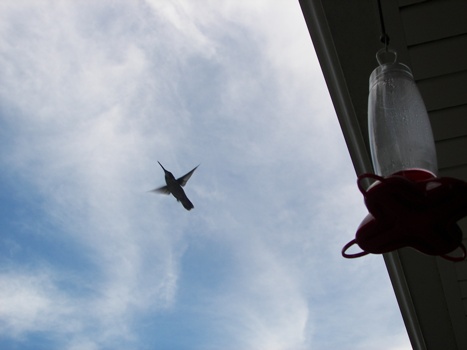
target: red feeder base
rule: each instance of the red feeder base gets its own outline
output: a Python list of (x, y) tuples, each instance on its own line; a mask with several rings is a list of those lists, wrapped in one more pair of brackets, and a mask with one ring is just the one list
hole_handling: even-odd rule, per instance
[[(401, 172), (385, 177), (372, 174), (364, 174), (358, 177), (358, 186), (364, 197), (369, 213), (362, 222), (357, 230), (356, 237), (344, 246), (341, 254), (347, 258), (357, 258), (371, 253), (376, 254), (386, 253), (404, 247), (411, 247), (425, 254), (440, 256), (451, 261), (463, 261), (466, 257), (466, 249), (462, 242), (462, 232), (456, 222), (467, 215), (467, 183), (458, 179), (445, 177), (439, 178), (424, 170), (410, 170)], [(364, 251), (354, 254), (349, 254), (345, 252), (355, 243)], [(366, 179), (376, 180), (368, 189), (364, 189), (362, 183)], [(462, 256), (452, 256), (446, 255), (459, 248), (462, 252)]]

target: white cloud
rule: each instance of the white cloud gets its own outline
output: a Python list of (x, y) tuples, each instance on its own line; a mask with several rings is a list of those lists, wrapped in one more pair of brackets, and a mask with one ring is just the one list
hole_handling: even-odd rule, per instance
[(3, 336), (7, 335), (17, 337), (21, 336), (25, 332), (33, 332), (44, 331), (55, 328), (65, 329), (69, 332), (75, 331), (75, 326), (72, 321), (65, 323), (61, 322), (72, 314), (76, 309), (65, 296), (58, 290), (50, 276), (44, 273), (18, 272), (3, 271), (0, 275), (0, 298), (2, 302), (0, 309), (0, 331)]
[[(231, 320), (225, 324), (235, 328), (227, 330), (233, 342), (232, 349), (240, 347), (246, 349), (265, 349), (306, 348), (306, 334), (308, 330), (309, 306), (300, 284), (300, 277), (294, 269), (284, 258), (270, 251), (264, 243), (256, 243), (249, 242), (250, 250), (245, 247), (238, 258), (243, 262), (242, 269), (235, 277), (236, 281), (232, 292), (225, 294), (216, 305), (223, 313), (223, 317)], [(242, 336), (238, 340), (238, 335)]]
[[(75, 6), (70, 2), (42, 11), (43, 3), (29, 4), (24, 8), (5, 9), (4, 16), (11, 15), (9, 28), (3, 29), (2, 38), (10, 36), (2, 51), (11, 56), (3, 58), (3, 66), (8, 68), (1, 95), (17, 112), (7, 122), (16, 134), (11, 146), (12, 152), (4, 157), (18, 179), (33, 185), (37, 192), (30, 194), (45, 203), (44, 211), (52, 219), (55, 229), (44, 240), (53, 240), (64, 235), (82, 249), (80, 254), (93, 270), (92, 281), (87, 281), (94, 297), (80, 299), (61, 291), (53, 279), (18, 279), (7, 292), (12, 310), (24, 299), (31, 300), (17, 316), (7, 310), (1, 317), (18, 334), (35, 331), (36, 324), (41, 324), (41, 330), (75, 334), (77, 342), (86, 341), (86, 321), (91, 319), (98, 330), (95, 335), (97, 343), (120, 338), (130, 338), (132, 320), (135, 314), (166, 308), (173, 303), (177, 291), (178, 260), (183, 248), (176, 247), (178, 232), (168, 232), (160, 214), (154, 213), (154, 199), (145, 193), (149, 184), (144, 177), (148, 159), (154, 148), (168, 142), (170, 135), (160, 137), (171, 124), (161, 115), (152, 118), (145, 110), (150, 109), (156, 112), (165, 108), (151, 105), (157, 101), (146, 88), (155, 85), (144, 82), (149, 70), (149, 57), (138, 37), (119, 36), (111, 31), (105, 37), (88, 31), (78, 19), (81, 10), (96, 15), (86, 7)], [(63, 318), (76, 319), (83, 332), (55, 327)], [(18, 32), (15, 23), (22, 21), (28, 12), (32, 12), (31, 25), (24, 29), (27, 33)], [(66, 305), (77, 305), (60, 313), (60, 306), (52, 304), (58, 292)], [(50, 322), (36, 322), (45, 316), (53, 318)], [(111, 20), (127, 25), (119, 16)], [(166, 127), (158, 128), (157, 121), (164, 121)], [(83, 315), (81, 308), (87, 308), (90, 315)]]

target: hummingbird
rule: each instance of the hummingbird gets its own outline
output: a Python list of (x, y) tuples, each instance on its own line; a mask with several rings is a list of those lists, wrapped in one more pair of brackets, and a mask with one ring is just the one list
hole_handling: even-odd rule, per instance
[(169, 195), (172, 194), (177, 200), (177, 201), (181, 202), (185, 209), (189, 211), (195, 207), (188, 198), (185, 193), (182, 187), (186, 185), (187, 182), (190, 178), (199, 165), (183, 176), (177, 179), (175, 179), (174, 175), (163, 167), (161, 163), (158, 161), (159, 165), (161, 166), (165, 173), (165, 180), (167, 185), (155, 189), (150, 191)]

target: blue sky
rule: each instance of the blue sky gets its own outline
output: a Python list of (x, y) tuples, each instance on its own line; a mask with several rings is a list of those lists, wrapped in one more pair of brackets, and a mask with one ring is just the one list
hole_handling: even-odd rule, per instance
[[(352, 238), (366, 211), (355, 183), (355, 174), (297, 1), (233, 0), (126, 1), (23, 1), (4, 1), (0, 5), (0, 229), (0, 348), (5, 349), (266, 349), (373, 349), (382, 347), (394, 350), (411, 348), (381, 256), (344, 260), (340, 254), (341, 247)], [(196, 208), (188, 213), (174, 198), (146, 192), (165, 183), (158, 160), (178, 177), (201, 164), (184, 189)]]

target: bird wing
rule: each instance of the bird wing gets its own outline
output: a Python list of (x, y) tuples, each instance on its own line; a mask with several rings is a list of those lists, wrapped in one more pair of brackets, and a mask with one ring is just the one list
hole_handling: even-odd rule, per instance
[(150, 191), (148, 192), (156, 192), (158, 193), (170, 195), (171, 192), (169, 190), (167, 186), (164, 186), (157, 188)]
[(187, 182), (190, 178), (199, 165), (197, 166), (189, 172), (183, 176), (177, 179), (178, 184), (181, 186), (185, 186)]

